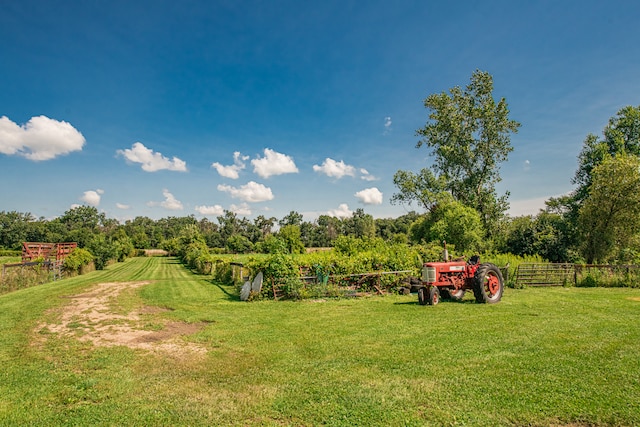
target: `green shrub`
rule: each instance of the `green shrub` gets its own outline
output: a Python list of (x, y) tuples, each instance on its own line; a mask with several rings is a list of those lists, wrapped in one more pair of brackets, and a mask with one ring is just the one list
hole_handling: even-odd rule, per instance
[(185, 250), (182, 251), (183, 255), (182, 259), (183, 263), (200, 274), (211, 274), (213, 258), (209, 251), (209, 249), (203, 241), (198, 240), (188, 244)]
[(587, 275), (578, 281), (577, 286), (580, 287), (597, 287), (598, 285), (598, 281), (593, 275), (589, 274), (587, 274)]
[[(214, 281), (220, 283), (228, 285), (236, 285), (233, 275), (233, 269), (231, 263), (228, 259), (216, 258), (211, 258), (212, 266), (211, 272)], [(238, 282), (242, 282), (242, 278), (238, 278)]]
[(603, 266), (601, 267), (586, 267), (586, 272), (584, 267), (579, 271), (576, 285), (580, 287), (625, 287), (636, 288), (640, 287), (640, 269), (631, 267), (619, 266)]
[(90, 264), (93, 260), (93, 256), (88, 250), (81, 248), (75, 248), (65, 259), (63, 262), (63, 267), (65, 271), (70, 272), (80, 273), (82, 268)]
[(23, 255), (21, 254), (23, 253), (19, 250), (0, 249), (0, 257), (15, 257)]
[[(337, 239), (337, 248), (331, 251), (316, 252), (305, 254), (290, 255), (280, 252), (262, 258), (252, 257), (246, 264), (252, 277), (260, 271), (264, 273), (265, 283), (269, 285), (263, 288), (262, 297), (273, 297), (272, 285), (276, 285), (285, 298), (300, 299), (342, 295), (347, 287), (365, 291), (374, 290), (374, 286), (389, 289), (407, 276), (419, 274), (422, 264), (420, 247), (403, 244), (387, 243), (378, 238), (342, 237)], [(406, 271), (404, 274), (374, 275), (368, 279), (361, 275), (368, 273)], [(332, 281), (327, 281), (330, 274)]]
[(251, 252), (253, 249), (253, 244), (248, 238), (240, 234), (236, 234), (229, 237), (227, 241), (227, 247), (230, 253), (242, 254)]

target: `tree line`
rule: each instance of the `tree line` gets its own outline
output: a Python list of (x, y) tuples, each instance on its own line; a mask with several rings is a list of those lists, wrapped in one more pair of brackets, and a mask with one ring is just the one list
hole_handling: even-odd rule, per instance
[(323, 215), (312, 221), (304, 221), (303, 216), (294, 210), (282, 218), (259, 216), (251, 221), (227, 210), (214, 221), (207, 218), (198, 220), (193, 216), (154, 219), (139, 217), (122, 223), (89, 206), (76, 207), (51, 220), (34, 218), (30, 213), (0, 211), (0, 248), (19, 250), (23, 241), (63, 242), (71, 241), (90, 251), (96, 259), (96, 267), (100, 268), (110, 259), (122, 259), (135, 253), (136, 249), (163, 248), (178, 254), (181, 243), (198, 240), (214, 251), (237, 253), (260, 252), (298, 253), (309, 247), (332, 247), (341, 236), (365, 239), (376, 238), (393, 243), (439, 245), (445, 240), (450, 250), (460, 254), (496, 252), (517, 255), (538, 255), (552, 262), (613, 263), (640, 263), (640, 106), (622, 108), (611, 118), (600, 136), (589, 134), (584, 141), (573, 180), (575, 190), (564, 196), (547, 200), (544, 209), (535, 215), (512, 217), (507, 215), (509, 193), (497, 194), (496, 185), (501, 179), (498, 169), (513, 149), (509, 136), (517, 131), (521, 124), (511, 119), (505, 98), (493, 99), (493, 77), (485, 71), (474, 71), (468, 86), (428, 96), (423, 103), (429, 113), (426, 125), (416, 131), (418, 149), (425, 147), (431, 149), (430, 165), (417, 172), (400, 170), (393, 176), (397, 191), (390, 202), (411, 206), (407, 214), (394, 218), (374, 218), (359, 208), (347, 219)]

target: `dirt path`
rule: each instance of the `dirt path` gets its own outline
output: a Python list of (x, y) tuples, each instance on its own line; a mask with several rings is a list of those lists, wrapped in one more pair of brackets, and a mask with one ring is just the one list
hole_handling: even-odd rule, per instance
[(193, 334), (203, 328), (204, 324), (190, 324), (162, 319), (158, 314), (166, 310), (159, 307), (145, 307), (124, 313), (117, 303), (120, 293), (136, 289), (150, 282), (123, 282), (121, 283), (104, 283), (96, 285), (85, 293), (69, 297), (71, 302), (63, 307), (57, 321), (39, 324), (36, 331), (46, 331), (63, 336), (74, 337), (81, 341), (88, 341), (97, 346), (125, 346), (132, 348), (165, 353), (176, 356), (183, 356), (206, 353), (206, 349), (196, 344), (183, 341), (182, 336)]

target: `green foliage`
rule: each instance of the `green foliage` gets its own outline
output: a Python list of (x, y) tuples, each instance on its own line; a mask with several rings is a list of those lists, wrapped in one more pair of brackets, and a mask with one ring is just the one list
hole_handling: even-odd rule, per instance
[(291, 278), (298, 278), (300, 275), (299, 266), (294, 258), (290, 255), (280, 253), (276, 253), (265, 257), (257, 258), (251, 258), (247, 265), (253, 276), (259, 271), (263, 272), (265, 280), (273, 282), (279, 282)]
[(65, 259), (63, 263), (63, 268), (68, 271), (73, 272), (79, 272), (85, 266), (89, 265), (93, 260), (93, 255), (87, 250), (83, 248), (75, 248)]
[[(275, 284), (283, 293), (282, 297), (296, 299), (326, 296), (338, 296), (344, 293), (347, 287), (351, 287), (363, 277), (353, 275), (377, 272), (387, 272), (408, 271), (399, 275), (390, 275), (374, 276), (358, 285), (360, 290), (371, 291), (373, 283), (387, 289), (394, 286), (404, 277), (418, 274), (422, 265), (421, 247), (386, 243), (382, 238), (368, 238), (360, 239), (350, 236), (341, 236), (336, 241), (336, 247), (331, 251), (317, 252), (292, 256), (281, 252), (261, 258), (251, 258), (247, 264), (252, 276), (262, 270), (267, 284)], [(263, 289), (263, 296), (273, 297), (272, 287), (268, 286)], [(309, 274), (310, 279), (302, 279)], [(331, 275), (331, 280), (326, 279)]]
[(230, 253), (241, 254), (247, 253), (251, 252), (254, 248), (254, 246), (250, 240), (246, 237), (239, 234), (230, 236), (227, 240), (227, 249)]
[[(579, 223), (584, 236), (582, 250), (587, 263), (599, 262), (604, 263), (614, 261), (616, 256), (620, 255), (622, 250), (629, 248), (636, 242), (635, 238), (640, 232), (640, 217), (638, 213), (640, 209), (640, 157), (618, 153), (615, 157), (608, 156), (592, 170), (589, 192), (579, 211)], [(629, 260), (619, 260), (624, 262)]]
[(579, 186), (574, 195), (578, 201), (582, 201), (588, 196), (592, 182), (594, 169), (609, 157), (614, 157), (620, 154), (635, 156), (640, 156), (640, 107), (626, 106), (617, 112), (616, 116), (611, 117), (603, 132), (603, 137), (599, 138), (595, 135), (589, 134), (583, 144), (582, 150), (578, 158), (579, 166), (572, 181)]
[(104, 234), (96, 234), (88, 244), (87, 248), (94, 258), (94, 263), (96, 270), (103, 270), (108, 265), (109, 261), (117, 259), (118, 254), (116, 246), (106, 238)]
[(160, 244), (160, 248), (168, 252), (169, 255), (174, 256), (178, 255), (178, 252), (180, 248), (180, 242), (178, 238), (174, 236), (174, 238), (163, 240)]
[(5, 270), (0, 278), (0, 295), (18, 290), (27, 288), (45, 283), (51, 281), (51, 275), (48, 268), (42, 268), (41, 264), (36, 265), (10, 268)]
[(445, 92), (428, 96), (423, 103), (429, 111), (430, 122), (415, 132), (421, 137), (416, 147), (424, 145), (433, 150), (434, 164), (431, 170), (423, 169), (419, 175), (399, 171), (394, 177), (394, 182), (401, 192), (393, 200), (403, 202), (414, 199), (420, 202), (428, 210), (432, 209), (435, 198), (444, 191), (450, 193), (456, 201), (475, 210), (479, 213), (485, 229), (492, 233), (507, 209), (506, 196), (497, 197), (495, 186), (501, 179), (499, 173), (499, 164), (505, 161), (513, 148), (510, 142), (510, 133), (516, 133), (521, 124), (508, 118), (509, 110), (504, 97), (497, 102), (493, 99), (493, 78), (489, 73), (477, 70), (471, 76), (470, 83), (463, 89), (457, 86)]
[(131, 257), (135, 255), (135, 248), (132, 239), (127, 235), (123, 229), (119, 229), (110, 236), (110, 239), (115, 249), (116, 256), (117, 262), (123, 262), (126, 258)]
[(573, 232), (572, 227), (567, 218), (561, 214), (544, 211), (535, 216), (525, 216), (513, 218), (505, 222), (505, 226), (501, 236), (498, 236), (496, 249), (505, 253), (512, 253), (516, 255), (539, 255), (546, 260), (553, 262), (580, 262), (580, 258), (573, 246)]
[(284, 225), (278, 232), (277, 237), (283, 242), (286, 249), (288, 253), (293, 254), (304, 253), (305, 249), (303, 243), (302, 245), (300, 226), (296, 225)]
[(206, 248), (206, 243), (200, 232), (198, 227), (194, 224), (188, 224), (181, 229), (177, 238), (177, 244), (178, 246), (176, 254), (182, 258), (184, 258), (186, 250), (193, 243), (203, 244)]
[(202, 241), (196, 240), (195, 242), (189, 243), (183, 251), (182, 261), (190, 268), (196, 271), (200, 274), (210, 274), (212, 270), (212, 263), (213, 259), (206, 244)]
[(270, 235), (265, 237), (263, 241), (257, 243), (255, 246), (256, 251), (260, 253), (270, 254), (283, 253), (287, 253), (287, 248), (284, 241), (274, 235)]
[(21, 256), (22, 252), (19, 250), (14, 250), (0, 249), (0, 257), (17, 257)]
[(230, 259), (216, 258), (212, 258), (212, 278), (214, 282), (220, 283), (228, 285), (233, 285), (242, 283), (242, 277), (237, 278), (237, 283), (234, 283), (233, 270)]
[(484, 249), (484, 229), (478, 212), (452, 199), (443, 193), (441, 200), (432, 210), (413, 224), (409, 231), (411, 240), (416, 243), (446, 242), (454, 246), (461, 252), (476, 253)]
[(303, 215), (295, 211), (290, 211), (285, 217), (278, 222), (278, 223), (281, 227), (292, 226), (299, 226), (302, 224), (303, 220)]
[(576, 286), (581, 287), (597, 287), (598, 285), (598, 279), (592, 275), (588, 274), (582, 278), (577, 282)]
[(394, 194), (391, 199), (391, 203), (406, 204), (410, 204), (414, 201), (418, 202), (427, 211), (431, 210), (436, 203), (438, 196), (446, 190), (446, 180), (444, 175), (436, 176), (432, 170), (427, 168), (422, 168), (418, 174), (410, 171), (399, 170), (395, 173), (393, 179), (394, 185), (398, 188), (399, 192)]
[(370, 215), (365, 213), (363, 209), (359, 208), (353, 212), (352, 216), (344, 219), (343, 224), (343, 230), (345, 235), (360, 238), (373, 238), (376, 234), (374, 218)]
[(632, 288), (640, 288), (640, 269), (633, 266), (577, 266), (577, 281), (576, 286), (581, 287), (596, 287), (615, 288), (619, 287)]
[(18, 250), (21, 248), (22, 242), (26, 241), (28, 232), (28, 223), (34, 220), (30, 212), (25, 214), (14, 211), (7, 212), (3, 211), (0, 211), (0, 248), (4, 247), (11, 250)]

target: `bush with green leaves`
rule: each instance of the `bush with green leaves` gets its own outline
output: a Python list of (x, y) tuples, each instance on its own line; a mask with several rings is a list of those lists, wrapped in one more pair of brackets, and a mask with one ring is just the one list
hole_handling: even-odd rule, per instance
[(581, 287), (619, 287), (640, 288), (640, 270), (634, 266), (617, 266), (613, 265), (607, 266), (584, 266), (576, 265), (575, 268), (577, 269), (576, 286)]
[(227, 239), (227, 248), (230, 253), (241, 254), (248, 253), (252, 251), (254, 246), (252, 242), (245, 236), (238, 234), (234, 234)]
[[(211, 272), (213, 281), (216, 282), (228, 285), (234, 285), (233, 268), (231, 262), (228, 258), (218, 258), (212, 257), (212, 265)], [(238, 283), (241, 283), (241, 278), (239, 278)]]
[(94, 256), (87, 250), (83, 248), (75, 248), (65, 259), (63, 262), (63, 267), (65, 271), (77, 273), (81, 273), (82, 268), (90, 264), (93, 260)]
[[(261, 258), (251, 258), (246, 265), (250, 271), (250, 276), (255, 276), (259, 271), (263, 271), (265, 283), (269, 285), (263, 288), (262, 296), (273, 297), (273, 285), (277, 286), (285, 298), (295, 299), (328, 296), (336, 296), (342, 294), (339, 288), (354, 287), (357, 282), (360, 290), (367, 291), (372, 290), (373, 285), (388, 289), (394, 286), (403, 278), (410, 275), (417, 276), (423, 263), (420, 247), (401, 244), (388, 243), (379, 238), (359, 238), (342, 236), (336, 240), (336, 247), (331, 251), (292, 255), (280, 252)], [(405, 271), (401, 274), (374, 275), (368, 280), (362, 280), (365, 274), (380, 272), (398, 272)], [(326, 279), (331, 275), (331, 281)]]
[(212, 256), (211, 256), (208, 248), (204, 242), (199, 240), (188, 244), (186, 248), (182, 251), (183, 253), (182, 261), (190, 268), (195, 270), (201, 274), (209, 274), (211, 271)]
[(118, 258), (117, 248), (112, 242), (108, 240), (104, 234), (95, 234), (86, 248), (93, 254), (94, 259), (94, 263), (96, 270), (103, 270), (108, 264), (109, 262)]
[(5, 257), (10, 257), (21, 256), (22, 252), (18, 250), (0, 249), (0, 256)]
[(266, 254), (287, 253), (287, 246), (283, 240), (274, 235), (268, 235), (261, 241), (256, 243), (255, 248), (257, 252)]

